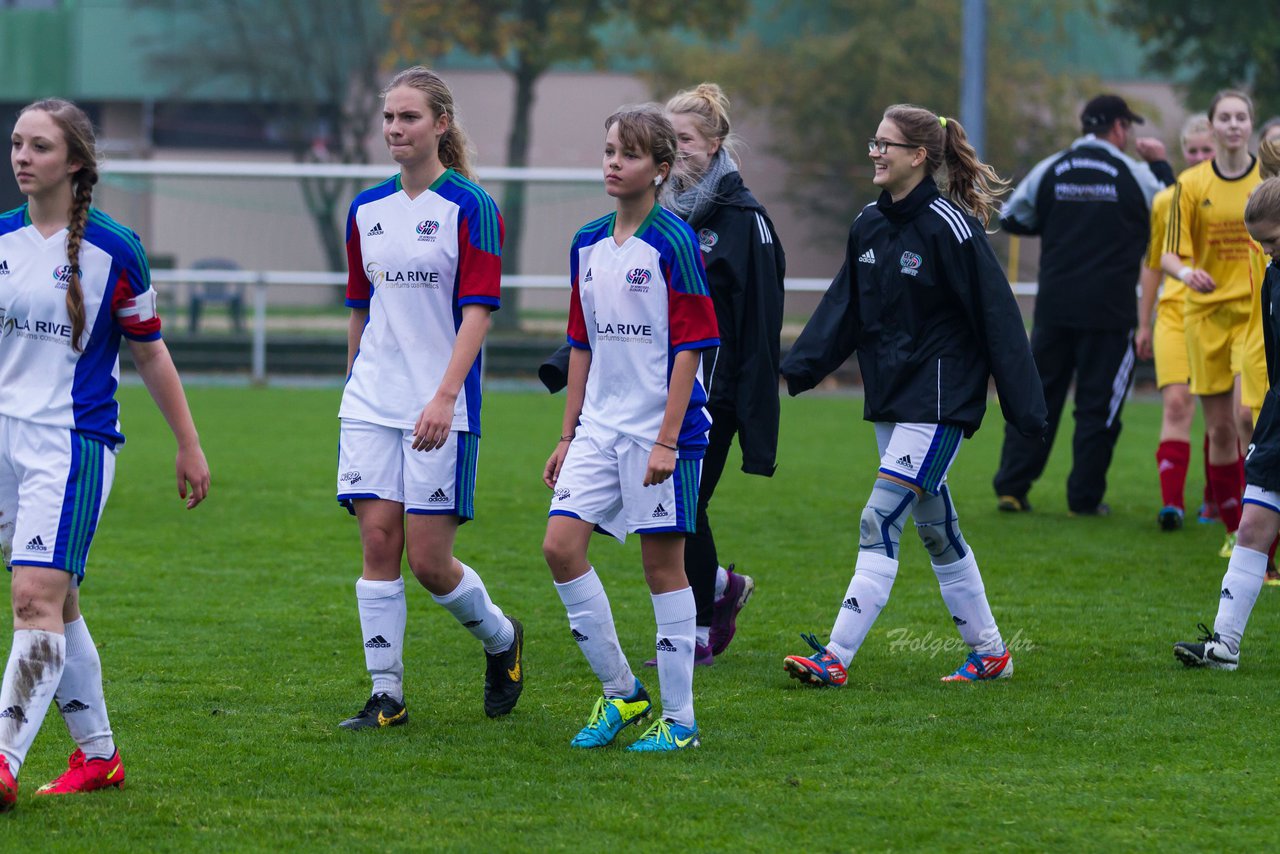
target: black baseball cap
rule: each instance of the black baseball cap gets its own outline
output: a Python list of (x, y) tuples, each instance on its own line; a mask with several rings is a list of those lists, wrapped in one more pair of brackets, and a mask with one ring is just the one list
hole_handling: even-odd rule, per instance
[(1143, 118), (1132, 111), (1125, 100), (1120, 96), (1112, 94), (1103, 94), (1095, 97), (1086, 104), (1081, 114), (1082, 127), (1086, 130), (1092, 130), (1110, 127), (1118, 119), (1125, 119), (1140, 124), (1146, 123)]

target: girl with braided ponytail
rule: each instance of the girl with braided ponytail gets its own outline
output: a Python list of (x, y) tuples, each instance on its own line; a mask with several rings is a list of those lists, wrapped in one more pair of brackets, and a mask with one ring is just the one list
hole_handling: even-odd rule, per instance
[(913, 518), (934, 570), (945, 605), (971, 654), (942, 681), (968, 683), (1009, 677), (1014, 667), (990, 607), (975, 555), (963, 537), (946, 478), (963, 441), (975, 433), (984, 417), (989, 377), (993, 375), (1006, 421), (1024, 436), (1040, 436), (1045, 428), (1046, 404), (1018, 307), (983, 230), (1004, 182), (978, 158), (958, 121), (911, 105), (890, 106), (868, 146), (880, 198), (863, 209), (850, 228), (844, 266), (781, 366), (791, 395), (812, 388), (856, 351), (865, 388), (864, 418), (874, 423), (880, 457), (870, 497), (861, 517), (858, 558), (826, 645), (813, 634), (803, 635), (813, 654), (787, 656), (782, 664), (790, 675), (810, 685), (839, 687), (847, 682), (847, 670), (888, 599), (898, 571), (900, 536), (908, 517)]
[(110, 727), (103, 693), (100, 657), (79, 609), (79, 593), (89, 548), (112, 485), (116, 453), (122, 444), (116, 399), (120, 338), (127, 339), (137, 370), (177, 439), (176, 473), (179, 496), (193, 509), (208, 495), (209, 471), (178, 375), (160, 333), (146, 255), (136, 235), (90, 205), (98, 176), (93, 128), (84, 112), (67, 100), (49, 99), (32, 103), (20, 113), (11, 136), (11, 165), (28, 203), (0, 216), (0, 487), (0, 549), (12, 572), (13, 642), (0, 693), (0, 812), (12, 808), (17, 797), (17, 775), (50, 704), (55, 700), (77, 745), (66, 772), (37, 791), (41, 795), (69, 794), (122, 785), (125, 775)]

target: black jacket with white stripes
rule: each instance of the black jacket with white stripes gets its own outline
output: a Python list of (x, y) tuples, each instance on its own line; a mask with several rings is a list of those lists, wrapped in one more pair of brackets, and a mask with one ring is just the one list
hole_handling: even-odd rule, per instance
[(785, 255), (768, 214), (743, 183), (738, 171), (723, 176), (717, 189), (717, 202), (703, 218), (689, 223), (698, 236), (720, 333), (720, 346), (713, 360), (704, 356), (710, 409), (731, 409), (736, 414), (743, 472), (768, 476), (774, 472), (779, 428), (778, 382), (784, 295)]
[(1019, 309), (979, 221), (942, 196), (932, 178), (926, 177), (907, 197), (894, 204), (886, 191), (854, 220), (847, 242), (845, 263), (781, 366), (792, 396), (813, 387), (856, 351), (865, 389), (864, 417), (869, 421), (953, 424), (972, 436), (985, 415), (989, 375), (994, 377), (1005, 419), (1024, 435), (1040, 435), (1045, 427), (1046, 403)]

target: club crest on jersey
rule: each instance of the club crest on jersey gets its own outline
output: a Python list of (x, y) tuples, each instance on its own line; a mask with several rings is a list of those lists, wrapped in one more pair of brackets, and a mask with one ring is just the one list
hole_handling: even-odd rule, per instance
[(651, 273), (648, 269), (640, 268), (634, 268), (627, 274), (626, 279), (630, 286), (630, 292), (636, 292), (647, 293), (649, 289), (648, 284), (652, 277)]
[(703, 252), (710, 252), (714, 246), (718, 243), (719, 237), (717, 233), (708, 228), (701, 228), (698, 233), (698, 238), (700, 247)]
[(53, 272), (53, 277), (55, 281), (55, 287), (64, 290), (68, 288), (71, 280), (72, 271), (72, 267), (66, 263), (55, 268)]
[(920, 255), (908, 251), (903, 253), (900, 260), (901, 268), (901, 272), (906, 275), (917, 276), (922, 263), (922, 259)]
[(429, 220), (424, 220), (418, 224), (416, 229), (419, 241), (434, 242), (440, 226), (439, 221)]

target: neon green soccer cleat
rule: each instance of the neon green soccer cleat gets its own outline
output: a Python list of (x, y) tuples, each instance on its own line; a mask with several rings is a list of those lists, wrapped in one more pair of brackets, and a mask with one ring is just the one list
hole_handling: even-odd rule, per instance
[(649, 715), (651, 708), (651, 699), (637, 678), (632, 694), (625, 698), (609, 698), (602, 696), (597, 699), (587, 723), (571, 741), (571, 747), (594, 748), (606, 746), (614, 740), (621, 730), (630, 725), (637, 724)]

